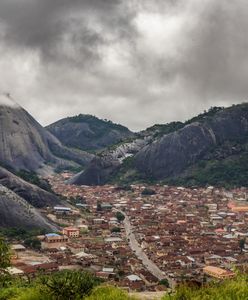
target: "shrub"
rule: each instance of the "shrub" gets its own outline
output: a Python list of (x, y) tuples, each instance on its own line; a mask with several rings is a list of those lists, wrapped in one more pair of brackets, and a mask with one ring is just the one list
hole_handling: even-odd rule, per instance
[(42, 277), (40, 281), (42, 285), (42, 290), (45, 290), (48, 295), (50, 295), (56, 299), (60, 299), (73, 300), (82, 299), (86, 296), (90, 294), (94, 287), (100, 283), (100, 280), (95, 277), (89, 273), (85, 272), (75, 271), (62, 271), (49, 276)]
[(109, 286), (102, 286), (96, 288), (89, 297), (86, 298), (86, 300), (135, 300), (137, 299), (133, 297), (128, 295), (127, 292), (123, 291), (124, 290), (119, 289)]

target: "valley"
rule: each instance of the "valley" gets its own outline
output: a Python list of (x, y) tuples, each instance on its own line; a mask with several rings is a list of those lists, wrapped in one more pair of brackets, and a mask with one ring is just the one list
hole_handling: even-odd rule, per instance
[[(112, 185), (108, 185), (95, 187), (70, 185), (65, 183), (73, 175), (69, 172), (47, 177), (55, 193), (62, 195), (65, 202), (63, 206), (53, 207), (42, 210), (43, 215), (57, 224), (61, 228), (55, 233), (51, 232), (47, 235), (36, 237), (41, 240), (41, 253), (47, 256), (48, 270), (52, 261), (55, 266), (54, 271), (66, 268), (88, 270), (111, 284), (134, 291), (143, 291), (156, 292), (170, 288), (174, 289), (181, 282), (189, 281), (201, 284), (214, 278), (234, 277), (234, 268), (243, 270), (248, 263), (248, 246), (246, 242), (248, 211), (248, 189), (240, 188), (229, 190), (211, 187), (194, 189), (161, 185), (133, 185), (124, 187)], [(209, 273), (210, 266), (216, 268), (216, 273)], [(24, 273), (26, 268), (19, 267)], [(16, 267), (21, 263), (17, 260)], [(219, 275), (220, 269), (224, 275)], [(76, 231), (76, 235), (71, 234)]]
[(247, 222), (248, 218), (247, 156), (248, 108), (246, 103), (228, 108), (214, 108), (184, 123), (176, 122), (155, 126), (134, 134), (123, 126), (88, 115), (80, 115), (64, 119), (44, 128), (18, 105), (0, 107), (2, 122), (2, 150), (0, 160), (0, 228), (12, 249), (11, 262), (8, 272), (15, 278), (27, 278), (39, 276), (40, 272), (51, 274), (66, 270), (88, 272), (110, 284), (133, 293), (137, 292), (145, 297), (171, 293), (184, 282), (200, 286), (218, 280), (230, 279), (236, 276), (236, 271), (246, 272), (248, 268)]

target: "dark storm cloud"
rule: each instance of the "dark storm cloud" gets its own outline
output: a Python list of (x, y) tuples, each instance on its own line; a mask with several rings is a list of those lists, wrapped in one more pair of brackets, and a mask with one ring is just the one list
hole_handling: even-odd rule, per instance
[(74, 0), (4, 0), (0, 2), (0, 22), (2, 23), (6, 42), (15, 47), (20, 47), (28, 48), (34, 51), (38, 51), (43, 60), (70, 60), (80, 62), (86, 61), (99, 57), (99, 51), (98, 47), (109, 41), (103, 35), (102, 31), (111, 31), (115, 39), (130, 35), (129, 24), (125, 18), (129, 19), (130, 15), (126, 10), (127, 16), (121, 14), (122, 5), (121, 1), (115, 0), (86, 1)]
[(246, 100), (248, 92), (247, 78), (248, 74), (248, 37), (246, 33), (248, 26), (248, 3), (244, 0), (231, 1), (221, 0), (108, 0), (0, 0), (0, 72), (4, 75), (0, 83), (0, 90), (11, 92), (23, 106), (32, 112), (43, 123), (48, 123), (64, 116), (80, 113), (91, 113), (123, 123), (134, 129), (140, 129), (152, 124), (187, 118), (213, 105), (228, 105)]

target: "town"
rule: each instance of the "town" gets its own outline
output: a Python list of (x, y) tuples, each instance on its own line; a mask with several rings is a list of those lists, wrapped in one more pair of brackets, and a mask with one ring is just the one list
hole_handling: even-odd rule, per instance
[(221, 280), (235, 276), (235, 270), (247, 270), (248, 262), (248, 206), (247, 189), (243, 188), (228, 190), (213, 187), (201, 188), (192, 188), (174, 187), (163, 185), (144, 185), (116, 186), (112, 185), (98, 186), (76, 186), (65, 183), (73, 175), (67, 172), (47, 177), (54, 192), (61, 197), (64, 205), (49, 207), (40, 211), (58, 227), (56, 231), (37, 236), (40, 243), (40, 249), (35, 250), (25, 246), (21, 243), (12, 243), (13, 252), (12, 267), (8, 270), (15, 276), (33, 276), (42, 270), (47, 273), (59, 270), (70, 269), (79, 269), (88, 270), (111, 284), (124, 288), (130, 291), (140, 291), (163, 292), (169, 288), (174, 288), (179, 282), (190, 281), (200, 285), (209, 281), (213, 278)]

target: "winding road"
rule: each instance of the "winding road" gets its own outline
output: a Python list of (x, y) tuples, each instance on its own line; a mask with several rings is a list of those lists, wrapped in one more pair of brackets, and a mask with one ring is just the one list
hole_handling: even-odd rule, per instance
[(138, 259), (140, 259), (147, 270), (159, 280), (166, 278), (166, 276), (164, 272), (159, 269), (155, 263), (150, 260), (146, 254), (142, 249), (135, 236), (133, 232), (132, 226), (130, 222), (129, 218), (123, 211), (119, 210), (117, 210), (121, 213), (125, 216), (125, 217), (124, 221), (123, 221), (127, 237), (129, 241), (129, 244), (132, 250), (136, 255)]

